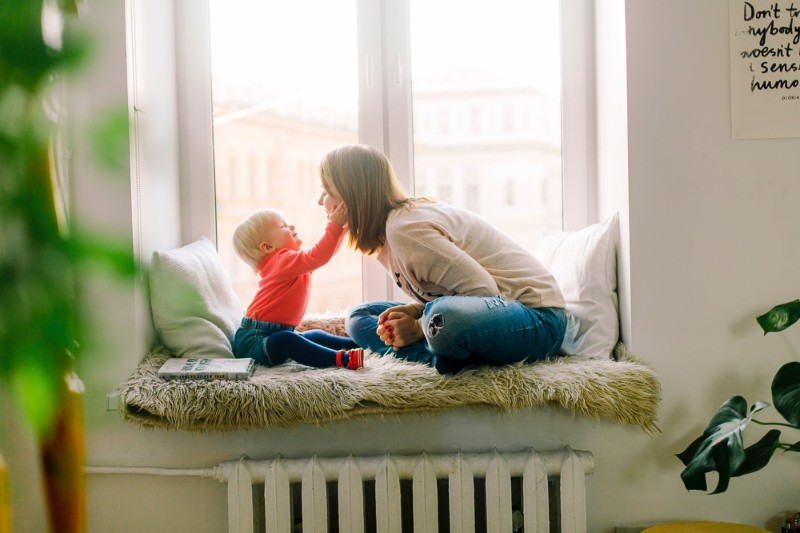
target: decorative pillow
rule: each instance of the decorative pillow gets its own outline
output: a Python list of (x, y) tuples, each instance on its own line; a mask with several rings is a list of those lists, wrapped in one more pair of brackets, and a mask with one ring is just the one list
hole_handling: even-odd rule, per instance
[(543, 237), (536, 246), (535, 254), (551, 272), (559, 284), (565, 298), (569, 319), (566, 336), (561, 351), (569, 355), (579, 354), (595, 357), (610, 357), (619, 339), (619, 326), (616, 259), (616, 248), (619, 230), (618, 214), (604, 222), (589, 226), (580, 231), (559, 233)]
[(232, 357), (232, 338), (242, 319), (241, 305), (223, 268), (215, 247), (207, 238), (203, 237), (197, 241), (177, 249), (154, 252), (149, 272), (150, 300), (155, 327), (164, 345), (177, 357)]

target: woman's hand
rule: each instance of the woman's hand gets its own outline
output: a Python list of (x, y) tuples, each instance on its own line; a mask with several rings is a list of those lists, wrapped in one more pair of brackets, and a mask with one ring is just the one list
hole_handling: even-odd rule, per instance
[(392, 346), (396, 349), (404, 347), (419, 341), (425, 337), (418, 319), (421, 315), (421, 310), (415, 306), (410, 304), (408, 305), (398, 306), (387, 309), (379, 316), (378, 323), (377, 334), (387, 346)]
[(347, 207), (343, 202), (338, 205), (331, 211), (327, 215), (328, 219), (336, 224), (344, 227), (346, 225), (348, 217), (348, 212)]

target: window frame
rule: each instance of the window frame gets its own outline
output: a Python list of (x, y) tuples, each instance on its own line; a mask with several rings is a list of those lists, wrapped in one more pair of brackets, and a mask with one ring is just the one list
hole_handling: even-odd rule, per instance
[[(410, 0), (357, 0), (359, 55), (359, 142), (381, 149), (392, 161), (405, 188), (413, 194), (414, 189), (411, 88), (410, 79)], [(208, 0), (175, 0), (175, 46), (177, 91), (181, 238), (186, 243), (205, 235), (216, 244), (216, 219), (213, 142), (213, 108), (211, 90), (210, 29)], [(562, 31), (562, 150), (563, 224), (564, 230), (576, 230), (598, 221), (596, 162), (594, 60), (593, 55), (594, 13), (592, 0), (561, 0), (561, 26), (571, 31)], [(363, 258), (363, 300), (406, 300), (373, 257)]]

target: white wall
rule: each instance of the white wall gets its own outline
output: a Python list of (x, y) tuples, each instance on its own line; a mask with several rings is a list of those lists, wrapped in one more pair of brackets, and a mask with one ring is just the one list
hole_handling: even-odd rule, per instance
[[(796, 487), (800, 467), (796, 457), (779, 455), (765, 471), (734, 481), (726, 494), (714, 496), (686, 492), (678, 476), (682, 466), (675, 457), (702, 429), (715, 408), (732, 394), (741, 393), (750, 401), (769, 398), (769, 381), (780, 364), (798, 356), (800, 329), (763, 338), (752, 318), (774, 304), (797, 297), (796, 269), (800, 256), (795, 204), (800, 195), (794, 156), (800, 149), (799, 139), (731, 141), (728, 75), (727, 0), (598, 0), (598, 84), (601, 101), (598, 111), (598, 170), (602, 182), (600, 216), (619, 209), (623, 214), (623, 258), (630, 258), (623, 286), (630, 319), (623, 329), (631, 349), (655, 367), (663, 379), (662, 434), (651, 437), (634, 428), (580, 418), (558, 410), (525, 411), (503, 414), (477, 409), (460, 409), (438, 414), (356, 420), (319, 427), (213, 434), (144, 430), (121, 421), (116, 413), (104, 411), (105, 380), (91, 383), (87, 404), (90, 465), (204, 467), (245, 454), (257, 459), (281, 455), (401, 452), (423, 449), (433, 452), (492, 448), (517, 449), (530, 445), (547, 450), (566, 444), (595, 453), (595, 473), (587, 482), (590, 532), (610, 532), (615, 525), (632, 525), (679, 518), (738, 521), (777, 529), (778, 514), (799, 508)], [(90, 531), (178, 531), (219, 532), (226, 526), (224, 487), (211, 480), (93, 476), (89, 477)], [(29, 500), (36, 482), (21, 469), (30, 454), (24, 436), (16, 438), (9, 461), (15, 483), (27, 496), (14, 498), (16, 524), (32, 524), (40, 507)], [(134, 306), (134, 297), (124, 294), (113, 300), (98, 296), (98, 304), (121, 310), (112, 316), (116, 331), (124, 333)], [(114, 372), (124, 373), (132, 351), (124, 334), (119, 345), (103, 354), (108, 361), (121, 360)], [(83, 188), (79, 205), (90, 206), (113, 198), (124, 203), (124, 191), (97, 193)], [(628, 171), (628, 189), (616, 179)], [(177, 515), (171, 510), (180, 497), (182, 511)]]
[[(797, 358), (800, 329), (763, 337), (753, 318), (773, 305), (797, 297), (797, 266), (800, 261), (796, 204), (800, 191), (795, 155), (800, 149), (800, 139), (731, 141), (729, 84), (728, 1), (720, 0), (698, 2), (690, 0), (625, 2), (627, 68), (630, 264), (631, 348), (651, 362), (663, 378), (662, 435), (649, 442), (617, 443), (628, 449), (616, 459), (638, 475), (634, 483), (615, 486), (615, 496), (601, 496), (609, 506), (615, 501), (643, 503), (615, 511), (599, 511), (604, 516), (618, 515), (613, 521), (655, 518), (687, 517), (739, 521), (777, 529), (776, 514), (798, 508), (796, 487), (800, 464), (795, 456), (778, 454), (765, 471), (734, 481), (727, 494), (712, 496), (685, 492), (678, 478), (680, 463), (670, 455), (681, 451), (702, 429), (717, 406), (738, 392), (751, 402), (770, 399), (769, 384), (779, 365)], [(784, 440), (795, 442), (798, 436), (788, 433)], [(773, 411), (760, 419), (779, 419)]]

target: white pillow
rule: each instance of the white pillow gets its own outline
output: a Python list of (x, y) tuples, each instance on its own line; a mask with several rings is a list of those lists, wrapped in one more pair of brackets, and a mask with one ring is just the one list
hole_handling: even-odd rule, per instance
[(242, 319), (241, 305), (223, 268), (215, 247), (206, 237), (178, 249), (154, 251), (149, 271), (150, 300), (154, 324), (162, 342), (177, 357), (232, 357), (232, 338)]
[(566, 334), (561, 351), (569, 356), (578, 354), (596, 357), (610, 357), (619, 339), (619, 326), (616, 259), (616, 248), (619, 230), (618, 214), (604, 222), (592, 225), (577, 232), (565, 232), (543, 237), (536, 245), (535, 254), (553, 274), (565, 297), (569, 320)]

